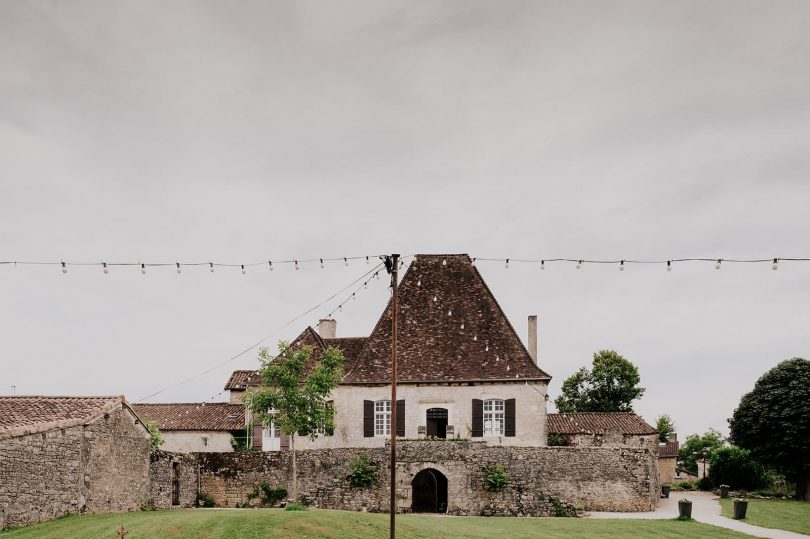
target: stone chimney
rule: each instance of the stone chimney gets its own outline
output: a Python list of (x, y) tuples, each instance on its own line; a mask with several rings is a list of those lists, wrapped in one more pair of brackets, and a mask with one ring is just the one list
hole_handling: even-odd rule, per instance
[(318, 332), (321, 338), (327, 339), (336, 338), (336, 320), (332, 319), (320, 319), (318, 325)]
[(537, 315), (530, 315), (528, 318), (528, 350), (531, 357), (534, 360), (535, 364), (538, 364), (537, 330)]

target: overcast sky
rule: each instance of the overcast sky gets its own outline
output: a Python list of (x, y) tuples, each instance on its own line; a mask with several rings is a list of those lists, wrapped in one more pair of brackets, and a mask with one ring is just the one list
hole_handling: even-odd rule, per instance
[[(467, 253), (479, 257), (547, 258), (810, 257), (810, 6), (805, 2), (471, 2), (310, 2), (12, 1), (0, 2), (0, 260), (246, 263), (274, 259), (337, 257), (385, 253)], [(602, 348), (615, 349), (638, 365), (646, 393), (635, 409), (651, 422), (661, 413), (671, 413), (682, 436), (712, 427), (727, 432), (726, 418), (760, 375), (787, 357), (810, 357), (810, 263), (783, 263), (776, 273), (767, 265), (681, 264), (668, 274), (662, 266), (549, 266), (479, 263), (481, 272), (523, 339), (528, 314), (540, 315), (540, 365), (553, 376), (551, 392)], [(364, 274), (369, 266), (356, 262), (292, 268), (207, 269), (113, 268), (107, 276), (95, 267), (0, 266), (0, 393), (37, 394), (122, 394), (133, 401), (219, 364), (264, 337), (290, 339), (337, 304), (333, 301), (276, 334), (278, 328)], [(156, 402), (217, 400), (231, 369), (257, 366), (253, 352), (151, 399)], [(389, 297), (382, 279), (337, 313), (339, 336), (367, 335)]]

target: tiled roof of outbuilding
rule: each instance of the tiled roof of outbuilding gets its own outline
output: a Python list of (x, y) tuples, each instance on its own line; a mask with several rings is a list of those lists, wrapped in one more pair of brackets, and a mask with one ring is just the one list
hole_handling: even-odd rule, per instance
[(161, 431), (182, 430), (229, 431), (244, 429), (246, 425), (244, 406), (240, 404), (224, 403), (157, 403), (153, 404), (136, 404), (131, 407), (142, 420), (155, 422)]
[[(398, 327), (398, 380), (402, 382), (501, 381), (550, 380), (550, 376), (537, 367), (468, 255), (418, 255), (399, 284)], [(351, 369), (347, 369), (343, 383), (388, 383), (391, 378), (391, 305), (390, 301), (367, 341), (358, 361)]]
[(634, 413), (627, 413), (612, 412), (608, 413), (559, 413), (547, 415), (548, 433), (573, 434), (603, 434), (608, 431), (617, 431), (627, 434), (649, 435), (658, 433), (654, 427), (645, 422), (641, 417)]
[(675, 441), (673, 442), (668, 442), (664, 444), (659, 444), (659, 458), (666, 458), (677, 457), (679, 453), (679, 442)]
[(226, 383), (224, 389), (229, 390), (245, 390), (250, 387), (255, 387), (261, 385), (261, 378), (260, 378), (257, 370), (237, 370), (232, 372), (231, 376)]
[(92, 422), (107, 413), (127, 404), (123, 396), (2, 396), (0, 400), (0, 438), (7, 438), (42, 432), (58, 428), (67, 428)]

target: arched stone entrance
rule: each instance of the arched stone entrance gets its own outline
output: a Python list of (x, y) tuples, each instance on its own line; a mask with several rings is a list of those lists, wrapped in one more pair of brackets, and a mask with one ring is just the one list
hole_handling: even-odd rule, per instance
[(445, 513), (447, 509), (448, 495), (447, 497), (448, 487), (447, 479), (442, 473), (435, 469), (428, 468), (417, 473), (411, 483), (412, 487), (412, 505), (411, 510), (415, 513)]

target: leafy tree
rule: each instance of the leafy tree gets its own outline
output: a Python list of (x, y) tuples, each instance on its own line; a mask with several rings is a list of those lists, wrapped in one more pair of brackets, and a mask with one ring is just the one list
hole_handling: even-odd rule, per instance
[(738, 407), (729, 421), (731, 437), (735, 444), (750, 450), (752, 455), (762, 462), (784, 473), (789, 480), (795, 481), (797, 499), (810, 501), (810, 361), (799, 357), (782, 362), (767, 372), (757, 381), (753, 390), (742, 397)]
[(659, 434), (659, 442), (664, 443), (668, 442), (671, 434), (675, 432), (676, 429), (675, 424), (670, 415), (666, 414), (661, 414), (656, 421), (656, 429)]
[(751, 456), (751, 452), (746, 449), (734, 446), (728, 446), (714, 449), (711, 454), (708, 478), (713, 486), (725, 484), (735, 489), (753, 490), (767, 486), (768, 481), (766, 468)]
[(640, 379), (637, 367), (614, 350), (603, 350), (594, 354), (592, 371), (583, 367), (563, 382), (561, 394), (555, 401), (558, 411), (563, 413), (584, 412), (632, 412), (632, 401), (641, 397), (645, 390), (638, 386)]
[(725, 445), (725, 439), (721, 433), (713, 429), (711, 429), (702, 435), (694, 434), (687, 436), (684, 442), (679, 449), (679, 460), (682, 461), (684, 468), (692, 473), (697, 474), (698, 470), (697, 466), (697, 462), (709, 457), (713, 451)]
[(150, 434), (150, 448), (154, 451), (160, 448), (160, 446), (164, 444), (165, 440), (163, 439), (156, 423), (151, 421), (145, 421), (144, 424), (148, 430)]
[(272, 423), (290, 436), (290, 448), (292, 456), (292, 497), (297, 500), (297, 471), (295, 441), (297, 435), (305, 435), (314, 440), (320, 432), (334, 430), (334, 410), (327, 398), (342, 377), (343, 356), (339, 349), (330, 346), (322, 353), (320, 362), (316, 365), (311, 365), (312, 347), (292, 349), (287, 342), (279, 342), (279, 354), (273, 358), (265, 347), (259, 353), (261, 368), (259, 373), (265, 385), (246, 396), (245, 403), (263, 425), (268, 426)]

